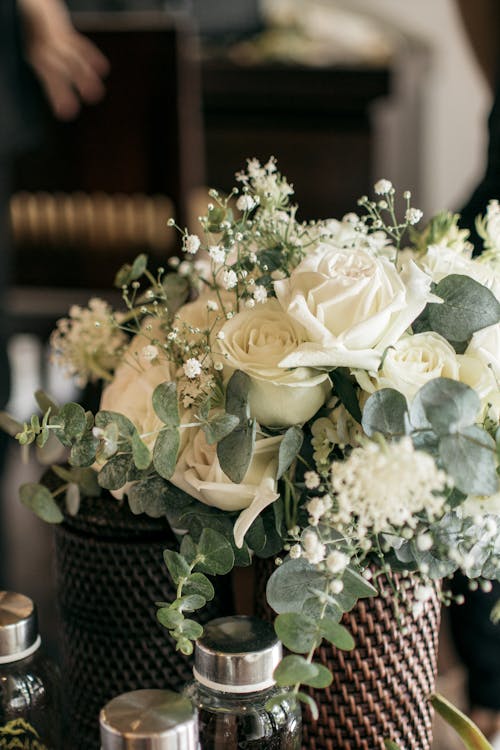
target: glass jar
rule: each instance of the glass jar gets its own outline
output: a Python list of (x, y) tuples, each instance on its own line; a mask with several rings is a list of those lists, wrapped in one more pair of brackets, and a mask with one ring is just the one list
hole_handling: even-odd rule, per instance
[(270, 699), (284, 691), (275, 686), (273, 673), (282, 656), (282, 647), (275, 634), (273, 626), (256, 618), (239, 616), (215, 619), (205, 626), (203, 636), (196, 642), (195, 653), (194, 682), (186, 688), (186, 693), (198, 709), (201, 750), (301, 750), (301, 718), (300, 707), (292, 695), (272, 707), (266, 705)]
[(102, 710), (99, 718), (100, 722), (101, 750), (198, 750), (198, 729), (196, 712), (192, 704), (187, 698), (169, 690), (145, 689), (125, 693), (111, 700)]
[(41, 640), (38, 631), (35, 605), (28, 597), (12, 592), (0, 592), (0, 748), (20, 747), (41, 750), (58, 750), (61, 746), (61, 717), (58, 673), (55, 667), (43, 657), (40, 651)]

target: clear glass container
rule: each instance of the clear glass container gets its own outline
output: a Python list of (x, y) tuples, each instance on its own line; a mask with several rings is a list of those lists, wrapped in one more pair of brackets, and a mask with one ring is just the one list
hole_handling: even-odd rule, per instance
[(200, 750), (301, 750), (301, 708), (291, 694), (272, 707), (267, 707), (268, 700), (284, 691), (274, 686), (273, 671), (281, 659), (282, 649), (271, 624), (250, 617), (230, 617), (215, 620), (205, 626), (205, 630), (195, 649), (195, 681), (186, 688), (186, 694), (198, 708), (200, 744)]
[(61, 746), (61, 714), (58, 670), (40, 652), (41, 641), (38, 632), (35, 607), (30, 598), (11, 592), (0, 592), (0, 748), (21, 747), (51, 750), (58, 750)]

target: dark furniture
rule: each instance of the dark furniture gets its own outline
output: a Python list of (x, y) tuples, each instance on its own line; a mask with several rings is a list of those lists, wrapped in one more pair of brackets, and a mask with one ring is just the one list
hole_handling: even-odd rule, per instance
[(202, 83), (205, 129), (207, 176), (210, 186), (229, 189), (234, 185), (234, 172), (242, 168), (246, 158), (255, 156), (264, 161), (272, 154), (277, 157), (279, 170), (297, 187), (296, 195), (303, 219), (337, 217), (356, 208), (357, 199), (369, 190), (372, 181), (373, 133), (370, 110), (373, 101), (390, 93), (390, 73), (388, 69), (313, 68), (267, 65), (245, 67), (223, 59), (204, 60), (202, 67)]

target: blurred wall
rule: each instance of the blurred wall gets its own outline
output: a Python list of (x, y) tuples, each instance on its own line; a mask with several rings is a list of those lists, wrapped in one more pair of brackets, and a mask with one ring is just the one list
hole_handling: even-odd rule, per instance
[[(490, 95), (469, 47), (453, 0), (349, 0), (348, 7), (361, 9), (422, 42), (428, 48), (420, 81), (419, 104), (413, 116), (419, 120), (419, 128), (408, 127), (405, 133), (399, 133), (401, 154), (395, 154), (396, 160), (407, 158), (411, 160), (412, 152), (418, 152), (418, 196), (421, 206), (427, 214), (445, 207), (459, 209), (480, 176), (484, 165), (486, 138), (486, 120), (490, 105)], [(379, 152), (379, 168), (383, 169), (384, 156), (389, 150), (382, 140)], [(396, 177), (400, 174), (395, 163)]]

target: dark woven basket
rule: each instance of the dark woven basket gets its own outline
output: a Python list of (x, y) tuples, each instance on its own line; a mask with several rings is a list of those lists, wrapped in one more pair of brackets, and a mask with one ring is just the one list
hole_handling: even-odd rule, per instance
[[(384, 739), (391, 739), (407, 750), (430, 750), (432, 739), (432, 712), (427, 697), (434, 689), (437, 666), (438, 635), (440, 619), (440, 607), (437, 588), (417, 619), (411, 610), (415, 601), (413, 579), (408, 577), (409, 588), (404, 588), (405, 579), (396, 576), (394, 580), (399, 590), (399, 623), (394, 610), (394, 595), (387, 581), (379, 578), (377, 584), (381, 592), (377, 598), (360, 600), (353, 610), (344, 616), (343, 623), (353, 635), (357, 646), (350, 652), (340, 651), (326, 642), (317, 651), (316, 658), (333, 672), (333, 683), (328, 689), (310, 691), (319, 708), (319, 719), (315, 722), (307, 711), (304, 717), (303, 750), (384, 750)], [(265, 589), (268, 578), (274, 567), (269, 560), (256, 561), (256, 612), (260, 617), (271, 618), (272, 612), (265, 601)]]
[[(61, 626), (64, 684), (69, 734), (68, 746), (73, 750), (96, 750), (99, 746), (98, 714), (105, 703), (118, 694), (139, 688), (168, 688), (179, 690), (191, 677), (191, 660), (177, 651), (167, 632), (156, 620), (155, 601), (175, 599), (175, 592), (166, 571), (162, 553), (165, 548), (176, 548), (176, 541), (165, 520), (132, 515), (127, 506), (110, 498), (85, 502), (78, 516), (68, 519), (55, 529), (55, 540), (59, 610)], [(232, 612), (231, 589), (226, 579), (215, 579), (216, 597), (200, 613), (200, 623)]]

